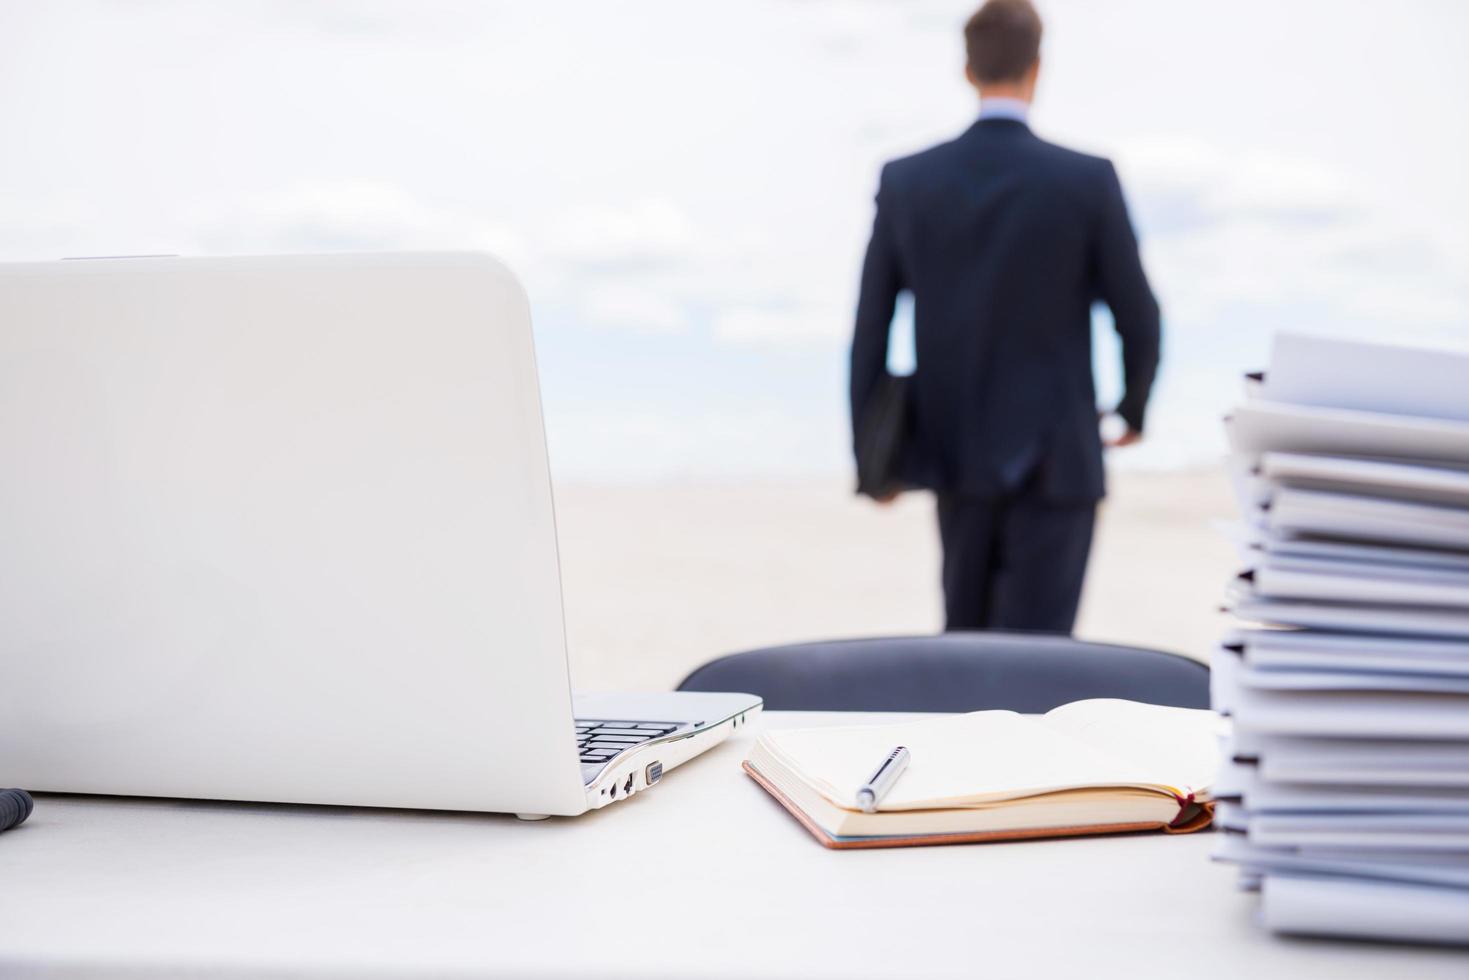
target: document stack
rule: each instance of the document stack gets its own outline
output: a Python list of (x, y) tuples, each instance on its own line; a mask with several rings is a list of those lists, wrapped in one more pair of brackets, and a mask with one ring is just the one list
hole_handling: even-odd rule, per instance
[(1284, 335), (1277, 338), (1268, 370), (1247, 382), (1247, 397), (1227, 421), (1242, 521), (1239, 541), (1246, 569), (1231, 586), (1228, 608), (1253, 625), (1226, 638), (1214, 655), (1214, 706), (1234, 721), (1217, 790), (1218, 858), (1240, 866), (1244, 887), (1259, 890), (1263, 924), (1277, 932), (1469, 945), (1469, 356)]

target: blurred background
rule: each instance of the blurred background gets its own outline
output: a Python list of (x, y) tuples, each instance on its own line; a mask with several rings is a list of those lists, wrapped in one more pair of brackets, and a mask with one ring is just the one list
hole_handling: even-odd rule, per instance
[[(486, 249), (506, 259), (524, 280), (532, 301), (559, 514), (573, 672), (582, 687), (664, 687), (715, 654), (776, 641), (937, 629), (941, 621), (931, 500), (913, 495), (882, 511), (851, 496), (844, 361), (879, 165), (965, 129), (978, 108), (962, 77), (961, 26), (978, 1), (744, 0), (740, 3), (582, 2), (54, 0), (0, 0), (0, 260), (157, 252), (188, 255), (405, 249)], [(1219, 420), (1278, 328), (1469, 349), (1469, 6), (1455, 0), (1246, 0), (1225, 5), (1158, 0), (1048, 0), (1041, 86), (1032, 122), (1039, 135), (1117, 161), (1165, 320), (1164, 364), (1144, 445), (1116, 454), (1078, 634), (1204, 654), (1221, 629), (1212, 612), (1234, 560), (1217, 522), (1230, 514)], [(1097, 371), (1104, 403), (1118, 393), (1117, 346), (1098, 315)], [(912, 366), (900, 316), (894, 367)]]

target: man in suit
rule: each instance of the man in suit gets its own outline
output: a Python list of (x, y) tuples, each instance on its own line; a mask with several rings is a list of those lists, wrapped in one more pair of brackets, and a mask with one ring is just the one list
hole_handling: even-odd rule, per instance
[(1117, 174), (1108, 160), (1067, 150), (1036, 137), (1025, 122), (1038, 77), (1041, 22), (1030, 0), (989, 0), (966, 24), (967, 78), (980, 94), (980, 119), (956, 139), (886, 165), (881, 174), (874, 227), (864, 263), (851, 357), (851, 406), (854, 430), (860, 428), (886, 369), (889, 330), (897, 295), (910, 290), (914, 300), (917, 365), (910, 389), (911, 431), (901, 468), (904, 483), (936, 492), (947, 629), (1014, 629), (1069, 633), (1073, 626), (1090, 546), (1097, 503), (1104, 495), (1103, 447), (1092, 374), (1091, 311), (1095, 301), (1107, 303), (1122, 341), (1125, 393), (1115, 410), (1127, 428), (1110, 446), (1138, 442), (1160, 352), (1160, 311), (1146, 280)]

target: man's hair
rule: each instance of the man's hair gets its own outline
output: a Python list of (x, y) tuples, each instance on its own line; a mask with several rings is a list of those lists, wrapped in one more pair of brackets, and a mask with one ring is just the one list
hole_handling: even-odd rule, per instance
[(1042, 30), (1041, 20), (1030, 0), (988, 0), (967, 22), (964, 31), (968, 65), (973, 76), (980, 84), (1020, 80), (1038, 59)]

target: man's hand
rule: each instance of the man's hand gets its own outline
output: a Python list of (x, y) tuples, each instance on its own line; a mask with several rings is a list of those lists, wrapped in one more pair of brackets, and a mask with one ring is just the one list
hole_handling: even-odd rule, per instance
[[(1098, 410), (1098, 422), (1101, 429), (1103, 447), (1109, 449), (1128, 447), (1142, 441), (1144, 434), (1128, 425), (1116, 413), (1105, 410)], [(1119, 434), (1109, 436), (1108, 431)]]
[(1105, 448), (1112, 449), (1134, 445), (1142, 441), (1143, 437), (1142, 433), (1129, 427), (1120, 435), (1114, 438), (1104, 439), (1103, 444)]

